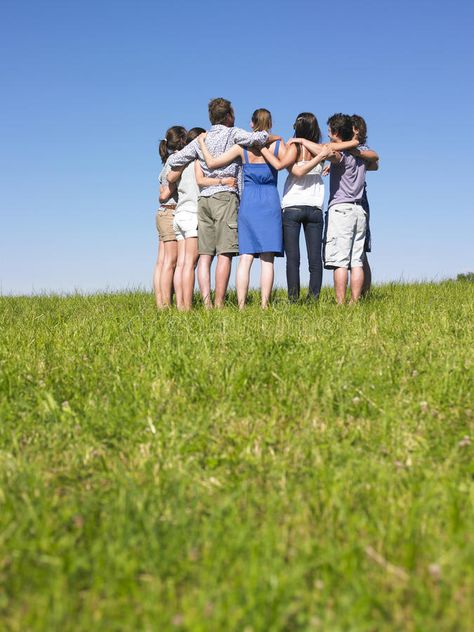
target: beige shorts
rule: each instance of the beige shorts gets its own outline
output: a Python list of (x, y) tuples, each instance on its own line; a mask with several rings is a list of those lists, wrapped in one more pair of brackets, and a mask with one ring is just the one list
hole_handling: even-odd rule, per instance
[(209, 197), (200, 197), (198, 204), (198, 251), (200, 255), (238, 254), (237, 215), (239, 202), (237, 194), (224, 190)]
[(176, 241), (176, 236), (175, 232), (173, 228), (173, 219), (174, 207), (164, 208), (165, 207), (160, 207), (157, 212), (156, 217), (156, 225), (159, 235), (160, 241), (164, 242), (171, 241)]
[(197, 213), (189, 211), (183, 210), (174, 215), (173, 227), (177, 241), (194, 237), (195, 239), (198, 235), (197, 225), (198, 227)]
[(324, 249), (324, 264), (326, 269), (363, 267), (363, 257), (367, 223), (366, 214), (361, 205), (353, 203), (342, 203), (332, 205), (328, 212), (326, 237)]

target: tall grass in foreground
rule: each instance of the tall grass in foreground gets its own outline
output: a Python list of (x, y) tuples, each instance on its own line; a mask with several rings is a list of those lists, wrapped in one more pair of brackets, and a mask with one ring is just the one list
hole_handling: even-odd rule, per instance
[(242, 314), (231, 304), (221, 311), (157, 312), (148, 293), (64, 297), (0, 298), (0, 627), (11, 631), (50, 630), (335, 631), (472, 631), (474, 595), (473, 332), (474, 284), (450, 281), (442, 284), (388, 285), (375, 288), (371, 298), (353, 308), (337, 308), (328, 289), (318, 305), (289, 305), (279, 292), (273, 307), (262, 313), (257, 300)]

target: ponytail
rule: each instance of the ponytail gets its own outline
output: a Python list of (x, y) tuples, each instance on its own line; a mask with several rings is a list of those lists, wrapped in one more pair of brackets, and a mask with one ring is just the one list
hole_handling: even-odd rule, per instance
[(162, 162), (165, 163), (167, 159), (169, 154), (168, 153), (167, 141), (166, 139), (162, 139), (159, 144), (159, 152)]
[(165, 138), (160, 141), (159, 148), (159, 153), (163, 163), (165, 163), (169, 156), (173, 153), (182, 149), (186, 144), (186, 138), (187, 132), (185, 128), (181, 126), (173, 126), (167, 130)]

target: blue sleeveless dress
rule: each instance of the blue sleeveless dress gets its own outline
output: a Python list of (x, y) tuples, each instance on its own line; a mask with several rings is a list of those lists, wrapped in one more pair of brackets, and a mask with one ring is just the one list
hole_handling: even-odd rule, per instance
[[(248, 159), (248, 152), (244, 148), (243, 177), (243, 192), (238, 213), (238, 230), (239, 254), (252, 254), (258, 257), (260, 253), (268, 252), (273, 253), (277, 256), (283, 256), (282, 217), (280, 200), (277, 188), (278, 171), (266, 163), (250, 163)], [(274, 154), (278, 155), (280, 141), (277, 141)]]

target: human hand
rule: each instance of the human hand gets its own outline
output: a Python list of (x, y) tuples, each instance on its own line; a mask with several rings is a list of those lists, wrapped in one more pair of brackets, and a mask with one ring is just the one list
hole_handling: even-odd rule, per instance
[(237, 179), (234, 177), (227, 177), (222, 179), (223, 183), (228, 186), (235, 188), (237, 188)]
[(322, 173), (323, 176), (327, 176), (330, 172), (331, 164), (327, 165), (323, 168)]
[(207, 135), (207, 132), (202, 132), (204, 133), (199, 134), (198, 138), (197, 136), (199, 142), (201, 145), (204, 144), (205, 139)]

